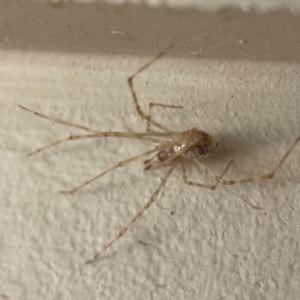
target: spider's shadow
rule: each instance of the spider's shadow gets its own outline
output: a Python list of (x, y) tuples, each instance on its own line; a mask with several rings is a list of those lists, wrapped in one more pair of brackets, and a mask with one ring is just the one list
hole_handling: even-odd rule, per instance
[[(265, 133), (257, 130), (257, 128), (250, 129), (248, 128), (247, 132), (242, 131), (228, 132), (221, 132), (213, 136), (218, 143), (218, 146), (214, 153), (214, 160), (224, 161), (230, 160), (234, 160), (235, 156), (241, 158), (253, 154), (257, 154), (265, 149), (274, 149), (274, 153), (278, 147), (278, 143), (286, 143), (288, 151), (289, 143), (285, 140), (280, 140), (277, 136), (282, 137), (286, 135), (282, 128), (278, 127), (277, 129), (273, 129), (276, 134), (271, 135), (275, 137), (267, 137)], [(290, 140), (290, 144), (292, 144), (294, 140)]]

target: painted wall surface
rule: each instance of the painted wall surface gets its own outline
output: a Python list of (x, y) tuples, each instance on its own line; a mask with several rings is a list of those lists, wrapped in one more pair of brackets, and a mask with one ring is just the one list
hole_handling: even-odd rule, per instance
[[(114, 171), (72, 195), (62, 194), (58, 191), (72, 189), (121, 161), (154, 148), (153, 143), (112, 137), (72, 141), (27, 158), (27, 154), (54, 141), (87, 132), (51, 122), (20, 109), (18, 104), (50, 116), (104, 131), (146, 132), (146, 125), (136, 112), (126, 79), (171, 43), (176, 43), (172, 50), (137, 77), (134, 83), (142, 109), (148, 113), (148, 103), (155, 102), (173, 105), (182, 105), (184, 109), (153, 108), (152, 117), (175, 131), (181, 131), (196, 127), (209, 133), (218, 141), (218, 149), (203, 163), (219, 174), (229, 161), (234, 161), (225, 178), (239, 179), (270, 172), (300, 134), (300, 41), (299, 37), (300, 17), (284, 10), (260, 14), (231, 9), (225, 9), (212, 12), (184, 8), (178, 9), (131, 5), (86, 4), (49, 2), (45, 3), (2, 1), (0, 12), (0, 152), (0, 234), (1, 240), (0, 296), (4, 299), (297, 299), (300, 292), (299, 242), (300, 220), (299, 184), (300, 144), (295, 148), (274, 179), (232, 186), (220, 186), (214, 191), (184, 184), (180, 165), (174, 172), (151, 207), (122, 238), (106, 251), (97, 263), (89, 265), (83, 264), (115, 236), (149, 200), (168, 168), (159, 168), (145, 172), (142, 159)], [(192, 164), (188, 164), (189, 180), (209, 183), (215, 182), (209, 176), (202, 173)]]

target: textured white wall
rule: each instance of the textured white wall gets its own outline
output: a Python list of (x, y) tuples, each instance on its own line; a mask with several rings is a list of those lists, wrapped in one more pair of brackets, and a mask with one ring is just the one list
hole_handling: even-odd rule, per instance
[[(0, 48), (0, 126), (1, 144), (0, 213), (1, 247), (0, 294), (3, 299), (273, 299), (299, 299), (299, 232), (300, 228), (299, 181), (300, 149), (299, 145), (274, 179), (261, 183), (219, 187), (215, 192), (182, 184), (180, 168), (172, 176), (158, 198), (158, 203), (163, 209), (154, 204), (124, 237), (105, 253), (98, 263), (87, 266), (83, 263), (112, 238), (149, 199), (166, 170), (160, 169), (145, 173), (141, 161), (115, 171), (72, 196), (60, 194), (60, 190), (69, 189), (92, 177), (121, 160), (150, 149), (151, 145), (141, 142), (113, 138), (71, 142), (27, 159), (26, 154), (32, 150), (79, 131), (41, 119), (17, 108), (20, 104), (49, 115), (102, 130), (144, 131), (145, 125), (136, 114), (126, 81), (127, 77), (173, 41), (177, 42), (175, 48), (136, 80), (137, 93), (145, 111), (149, 101), (183, 105), (185, 110), (155, 110), (156, 119), (175, 129), (181, 130), (197, 127), (211, 133), (219, 143), (219, 148), (205, 163), (218, 172), (233, 158), (234, 163), (227, 177), (239, 178), (269, 172), (300, 133), (299, 62), (300, 41), (298, 37), (299, 17), (283, 12), (258, 15), (226, 10), (214, 14), (185, 10), (176, 11), (151, 9), (146, 7), (71, 4), (67, 5), (26, 3), (22, 5), (7, 3), (1, 7)], [(190, 178), (210, 181), (190, 165)], [(263, 207), (257, 211), (244, 202)]]

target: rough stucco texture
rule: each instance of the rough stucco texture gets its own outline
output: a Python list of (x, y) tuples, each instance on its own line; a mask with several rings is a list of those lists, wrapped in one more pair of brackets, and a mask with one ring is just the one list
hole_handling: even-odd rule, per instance
[[(99, 34), (85, 43), (72, 44), (88, 29), (89, 22), (82, 22), (72, 33), (64, 32), (61, 24), (73, 24), (70, 6), (57, 11), (47, 5), (36, 8), (43, 10), (44, 26), (37, 27), (34, 36), (24, 29), (29, 23), (13, 22), (16, 14), (31, 19), (28, 7), (3, 9), (2, 20), (13, 25), (6, 32), (7, 41), (0, 48), (0, 132), (1, 138), (0, 223), (1, 245), (0, 292), (3, 299), (281, 299), (297, 299), (300, 292), (299, 237), (300, 224), (299, 181), (300, 148), (299, 144), (273, 180), (233, 186), (220, 186), (214, 191), (184, 185), (179, 166), (158, 197), (157, 201), (116, 244), (111, 247), (95, 265), (83, 264), (116, 235), (150, 198), (167, 169), (144, 172), (141, 160), (114, 171), (73, 195), (59, 194), (60, 190), (70, 189), (126, 158), (151, 149), (152, 144), (140, 141), (112, 138), (70, 142), (28, 158), (27, 153), (71, 134), (84, 134), (84, 132), (47, 121), (17, 108), (19, 104), (51, 116), (105, 131), (145, 131), (146, 125), (137, 115), (125, 79), (171, 42), (163, 39), (165, 32), (155, 32), (154, 27), (139, 27), (124, 19), (137, 9), (128, 7), (121, 10), (104, 7), (110, 18), (105, 25), (96, 22)], [(201, 15), (206, 25), (200, 30), (195, 20), (193, 35), (186, 36), (182, 27), (198, 14), (159, 12), (162, 23), (171, 18), (182, 19), (181, 33), (173, 50), (139, 76), (135, 82), (142, 108), (147, 111), (149, 101), (185, 106), (182, 110), (153, 108), (154, 119), (177, 131), (195, 127), (209, 132), (219, 143), (218, 150), (204, 163), (219, 173), (232, 158), (234, 162), (227, 176), (235, 179), (267, 173), (273, 168), (300, 133), (299, 62), (296, 54), (300, 47), (291, 31), (299, 16), (285, 23), (292, 37), (284, 36), (288, 48), (275, 42), (285, 30), (270, 34), (272, 52), (268, 60), (263, 32), (251, 35), (251, 29), (240, 32), (245, 20), (251, 25), (251, 14), (240, 19), (237, 12), (225, 14), (241, 26), (219, 25), (217, 29), (208, 21), (212, 18), (221, 23), (216, 15)], [(213, 182), (209, 177), (200, 173), (195, 166), (188, 165), (190, 180)], [(152, 10), (141, 9), (140, 14), (149, 19), (158, 17)], [(269, 30), (267, 24), (284, 15), (266, 16), (265, 30)], [(43, 40), (41, 32), (50, 32), (49, 39)], [(73, 47), (60, 47), (59, 41), (68, 46), (68, 37)], [(176, 30), (170, 26), (169, 36), (176, 36)], [(20, 40), (14, 40), (17, 30)], [(37, 35), (44, 43), (38, 43)], [(205, 38), (204, 30), (211, 39)]]

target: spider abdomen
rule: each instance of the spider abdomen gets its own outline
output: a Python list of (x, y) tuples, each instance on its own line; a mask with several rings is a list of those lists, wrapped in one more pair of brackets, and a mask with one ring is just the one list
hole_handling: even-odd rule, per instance
[(196, 136), (200, 137), (198, 141), (190, 148), (188, 150), (185, 154), (186, 157), (190, 159), (202, 159), (208, 156), (217, 146), (217, 142), (208, 134), (204, 132), (198, 130), (198, 135)]

